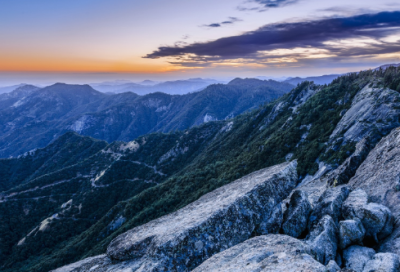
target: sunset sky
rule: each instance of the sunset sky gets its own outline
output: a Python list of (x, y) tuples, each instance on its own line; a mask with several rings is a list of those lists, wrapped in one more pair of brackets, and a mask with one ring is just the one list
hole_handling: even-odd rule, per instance
[(375, 67), (383, 64), (400, 62), (400, 2), (393, 0), (338, 0), (334, 1), (310, 0), (124, 0), (81, 0), (77, 1), (31, 0), (0, 0), (0, 86), (22, 82), (43, 84), (58, 81), (78, 83), (116, 79), (141, 80), (145, 79), (168, 80), (195, 77), (220, 78), (259, 76), (277, 77), (286, 76), (305, 76), (342, 73)]

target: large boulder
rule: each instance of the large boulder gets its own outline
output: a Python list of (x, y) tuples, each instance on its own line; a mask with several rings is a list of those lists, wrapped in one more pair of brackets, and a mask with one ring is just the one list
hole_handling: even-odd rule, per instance
[(173, 213), (133, 229), (119, 236), (111, 242), (107, 249), (107, 254), (114, 262), (144, 258), (151, 259), (165, 269), (173, 271), (178, 271), (192, 269), (214, 254), (247, 240), (261, 223), (268, 219), (274, 207), (290, 194), (296, 185), (297, 177), (296, 162), (291, 162), (278, 165), (255, 172), (232, 183), (222, 187), (206, 195), (189, 205)]
[(326, 215), (330, 215), (336, 224), (341, 217), (342, 204), (349, 194), (349, 189), (345, 186), (338, 186), (340, 187), (331, 188), (327, 189), (320, 197), (317, 203), (315, 203), (314, 209), (310, 216), (309, 221), (309, 231), (320, 221), (320, 219)]
[(372, 259), (367, 262), (362, 272), (396, 272), (400, 271), (400, 264), (399, 257), (397, 254), (389, 253), (379, 253), (375, 255), (374, 255)]
[(368, 204), (368, 196), (366, 192), (364, 190), (360, 189), (356, 189), (350, 193), (348, 197), (344, 202), (342, 206), (342, 214), (345, 219), (349, 219), (360, 218), (362, 217), (361, 211), (362, 207), (363, 207)]
[(373, 249), (356, 245), (350, 247), (343, 251), (343, 264), (347, 269), (351, 269), (357, 272), (362, 272), (367, 262), (375, 255), (375, 251)]
[(357, 218), (353, 220), (348, 220), (340, 221), (339, 224), (339, 248), (344, 249), (351, 245), (358, 244), (358, 245), (362, 245), (365, 234), (365, 229), (362, 224), (360, 220)]
[(300, 190), (295, 190), (290, 198), (290, 201), (286, 210), (283, 216), (283, 223), (282, 227), (283, 233), (296, 238), (298, 237), (306, 230), (307, 226), (308, 218), (311, 212), (312, 208), (310, 203), (307, 197), (307, 194)]
[(327, 265), (331, 260), (335, 260), (337, 251), (338, 244), (337, 235), (338, 232), (336, 224), (330, 215), (325, 215), (313, 229), (307, 238), (307, 242), (310, 246), (312, 252), (316, 259), (322, 264)]
[(325, 272), (326, 268), (310, 256), (311, 252), (309, 247), (306, 243), (286, 235), (277, 235), (271, 234), (266, 236), (260, 236), (253, 238), (213, 256), (192, 271), (195, 272), (223, 272), (227, 271), (232, 272), (265, 272), (272, 271), (276, 272), (305, 271)]
[(342, 209), (342, 214), (344, 218), (349, 219), (360, 219), (366, 231), (366, 236), (371, 238), (377, 243), (385, 238), (391, 234), (393, 230), (394, 222), (394, 218), (390, 210), (386, 207), (380, 204), (374, 203), (368, 203), (368, 197), (366, 192), (362, 189), (358, 189), (352, 192), (343, 204)]
[(363, 214), (363, 218), (361, 220), (366, 230), (366, 235), (374, 238), (375, 241), (378, 242), (382, 240), (391, 234), (393, 230), (394, 223), (394, 219), (390, 210), (386, 207), (382, 205), (374, 203), (369, 203), (368, 205), (364, 206), (362, 210)]

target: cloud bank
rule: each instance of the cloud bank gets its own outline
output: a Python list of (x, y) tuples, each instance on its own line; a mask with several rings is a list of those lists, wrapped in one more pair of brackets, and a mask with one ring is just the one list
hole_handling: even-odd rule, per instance
[[(260, 64), (265, 64), (277, 62), (298, 62), (303, 60), (328, 58), (339, 60), (355, 57), (369, 57), (383, 54), (400, 53), (400, 11), (394, 12), (384, 12), (373, 14), (367, 14), (342, 18), (326, 18), (318, 20), (289, 23), (270, 24), (253, 31), (234, 36), (221, 38), (213, 41), (189, 44), (184, 46), (164, 46), (149, 54), (145, 58), (155, 59), (160, 58), (172, 58), (171, 63), (178, 65), (194, 67), (199, 66), (207, 66), (212, 62), (228, 62), (245, 63), (256, 62)], [(272, 1), (259, 0), (267, 4)]]

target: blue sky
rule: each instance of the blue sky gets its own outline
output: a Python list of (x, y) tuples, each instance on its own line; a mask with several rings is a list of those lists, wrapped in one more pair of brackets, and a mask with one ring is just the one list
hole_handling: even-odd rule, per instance
[[(95, 0), (65, 1), (35, 0), (16, 0), (10, 1), (0, 0), (0, 86), (18, 82), (47, 83), (61, 81), (81, 83), (114, 79), (125, 79), (140, 80), (148, 78), (162, 80), (195, 77), (229, 78), (233, 77), (266, 76), (274, 77), (287, 76), (302, 76), (341, 73), (374, 67), (386, 63), (400, 62), (398, 21), (389, 17), (398, 17), (395, 11), (400, 10), (400, 4), (395, 1), (347, 0), (328, 1), (314, 0), (175, 0)], [(355, 20), (363, 15), (376, 15), (353, 28), (336, 28), (334, 24), (341, 24)], [(281, 38), (286, 35), (291, 37), (300, 36), (295, 39)]]

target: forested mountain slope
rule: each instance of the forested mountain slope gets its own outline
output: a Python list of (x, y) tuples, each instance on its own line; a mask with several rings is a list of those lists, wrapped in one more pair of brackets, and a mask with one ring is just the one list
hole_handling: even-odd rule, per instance
[[(212, 85), (200, 92), (183, 95), (171, 95), (163, 93), (154, 93), (142, 96), (130, 92), (112, 95), (107, 95), (96, 91), (87, 85), (77, 85), (57, 84), (41, 89), (25, 86), (9, 94), (0, 95), (0, 130), (0, 157), (17, 156), (36, 148), (44, 147), (66, 132), (72, 130), (80, 134), (111, 142), (118, 140), (123, 141), (130, 141), (141, 135), (157, 131), (164, 132), (186, 129), (213, 120), (221, 120), (233, 117), (259, 105), (273, 100), (288, 92), (294, 87), (290, 84), (271, 81), (256, 80), (257, 84), (238, 85), (233, 83)], [(30, 91), (21, 92), (26, 89)]]

